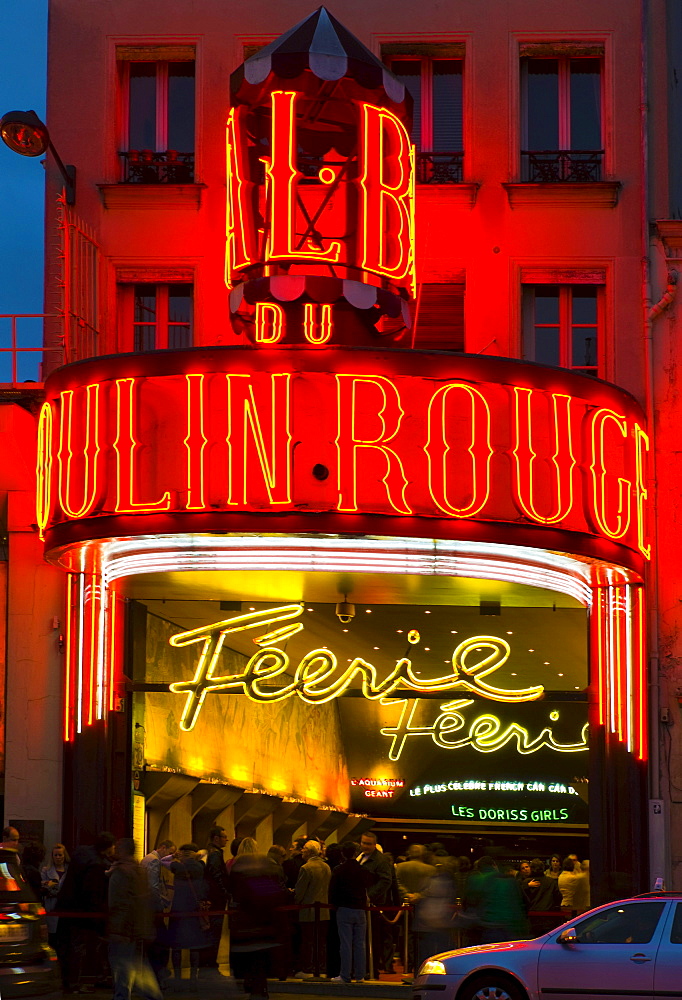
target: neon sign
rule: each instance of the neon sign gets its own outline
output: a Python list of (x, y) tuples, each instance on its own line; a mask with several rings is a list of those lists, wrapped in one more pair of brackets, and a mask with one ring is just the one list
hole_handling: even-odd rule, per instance
[(350, 784), (352, 788), (361, 788), (363, 792), (364, 797), (371, 798), (392, 799), (397, 791), (401, 791), (405, 784), (404, 779), (396, 778), (350, 778)]
[[(310, 349), (265, 356), (255, 367), (250, 349), (209, 349), (202, 354), (202, 372), (176, 371), (185, 358), (164, 357), (165, 373), (159, 373), (157, 360), (140, 355), (133, 375), (127, 358), (111, 358), (105, 372), (95, 360), (54, 374), (48, 382), (48, 403), (40, 418), (37, 520), (43, 532), (59, 525), (120, 514), (145, 517), (141, 531), (162, 530), (151, 515), (201, 516), (238, 511), (262, 513), (301, 512), (334, 515), (380, 514), (411, 518), (411, 534), (417, 533), (419, 517), (483, 524), (512, 523), (552, 532), (546, 547), (574, 551), (568, 537), (559, 543), (555, 531), (578, 532), (582, 553), (604, 558), (604, 542), (647, 559), (650, 554), (646, 523), (646, 461), (648, 442), (637, 405), (620, 391), (561, 372), (566, 391), (556, 392), (557, 372), (531, 371), (535, 385), (515, 385), (519, 367), (495, 358), (426, 358), (406, 352), (366, 354), (336, 349), (320, 354), (315, 348), (328, 337), (330, 314), (323, 306), (307, 309)], [(266, 340), (278, 337), (278, 309), (261, 303), (262, 336)], [(135, 533), (129, 516), (124, 533)], [(502, 538), (491, 526), (490, 541)]]
[[(526, 728), (515, 722), (506, 725), (495, 715), (485, 712), (468, 721), (463, 711), (476, 704), (474, 700), (464, 698), (441, 704), (439, 714), (433, 723), (425, 726), (416, 725), (414, 720), (419, 707), (418, 701), (392, 700), (386, 699), (381, 703), (387, 705), (401, 705), (401, 716), (396, 726), (380, 729), (382, 735), (392, 737), (388, 757), (393, 761), (400, 759), (408, 737), (430, 737), (435, 745), (447, 750), (456, 750), (470, 747), (482, 753), (492, 753), (509, 744), (515, 744), (516, 753), (527, 755), (545, 749), (563, 753), (573, 753), (588, 750), (588, 724), (583, 725), (578, 741), (570, 743), (562, 743), (555, 739), (551, 726), (545, 726), (537, 736), (533, 737)], [(551, 712), (550, 717), (554, 722), (558, 717), (558, 712)]]
[(554, 794), (579, 795), (574, 787), (558, 781), (554, 782), (500, 779), (485, 780), (477, 779), (463, 779), (433, 784), (425, 783), (409, 789), (409, 796), (414, 797), (438, 794), (455, 791), (492, 792), (513, 792), (550, 793)]
[[(304, 628), (303, 623), (294, 623), (269, 631), (253, 640), (261, 649), (250, 658), (241, 673), (220, 675), (218, 671), (219, 658), (227, 635), (267, 626), (301, 616), (304, 607), (295, 604), (245, 614), (175, 635), (168, 641), (176, 648), (203, 642), (193, 680), (171, 683), (170, 691), (187, 694), (180, 727), (186, 731), (193, 729), (206, 695), (212, 692), (244, 693), (253, 701), (263, 703), (278, 702), (295, 695), (308, 704), (323, 704), (346, 693), (354, 680), (359, 680), (363, 696), (369, 700), (385, 699), (399, 688), (423, 692), (459, 689), (479, 694), (488, 699), (509, 703), (536, 700), (545, 693), (542, 685), (509, 690), (488, 684), (484, 679), (506, 662), (511, 650), (506, 640), (490, 636), (477, 636), (462, 641), (452, 653), (452, 672), (429, 681), (416, 677), (409, 657), (401, 658), (387, 677), (380, 681), (374, 665), (360, 657), (354, 658), (348, 667), (340, 671), (336, 655), (330, 649), (313, 649), (301, 658), (289, 683), (274, 687), (271, 682), (290, 672), (290, 656), (276, 646)], [(413, 632), (410, 641), (419, 642), (419, 633)], [(472, 663), (472, 653), (482, 654)]]
[[(349, 102), (339, 122), (338, 133), (349, 133), (336, 140), (345, 152), (309, 153), (306, 148), (316, 130), (320, 103), (296, 90), (274, 89), (257, 108), (233, 107), (227, 121), (227, 167), (228, 195), (226, 276), (229, 287), (257, 277), (296, 273), (319, 273), (319, 265), (335, 268), (331, 273), (365, 282), (371, 274), (375, 285), (383, 280), (406, 299), (414, 295), (414, 151), (404, 124), (392, 111), (363, 101)], [(317, 142), (312, 140), (312, 150), (330, 144), (329, 133), (321, 126)], [(308, 157), (306, 173), (300, 169), (301, 155)], [(325, 112), (325, 126), (337, 112), (333, 110)], [(357, 165), (347, 149), (358, 149)], [(263, 123), (271, 122), (263, 135)], [(274, 338), (259, 343), (276, 343)]]
[(452, 805), (451, 809), (452, 817), (460, 819), (474, 819), (498, 822), (517, 822), (524, 823), (529, 821), (534, 822), (550, 823), (565, 822), (569, 819), (570, 814), (568, 808), (548, 809), (535, 809), (531, 810), (525, 809), (480, 808), (476, 809), (470, 806)]

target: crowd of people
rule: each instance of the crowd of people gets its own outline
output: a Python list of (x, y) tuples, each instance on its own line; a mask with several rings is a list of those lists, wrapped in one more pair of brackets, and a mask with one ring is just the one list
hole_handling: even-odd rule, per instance
[[(254, 1000), (267, 997), (267, 978), (310, 980), (320, 975), (337, 984), (366, 980), (380, 972), (393, 973), (396, 956), (407, 956), (406, 976), (431, 955), (454, 947), (535, 936), (589, 907), (589, 862), (572, 855), (500, 865), (489, 855), (471, 864), (470, 858), (450, 856), (442, 844), (412, 844), (405, 855), (394, 859), (382, 850), (373, 831), (363, 833), (359, 842), (326, 845), (315, 838), (297, 838), (289, 849), (274, 844), (265, 853), (251, 836), (232, 840), (229, 861), (224, 860), (229, 837), (223, 827), (214, 826), (203, 849), (190, 842), (178, 846), (166, 838), (138, 863), (133, 840), (101, 833), (92, 845), (77, 847), (70, 856), (63, 844), (55, 844), (47, 858), (43, 845), (27, 843), (20, 858), (24, 877), (47, 910), (49, 942), (57, 951), (65, 993), (90, 993), (99, 984), (112, 981), (114, 1000), (130, 1000), (132, 990), (151, 1000), (158, 1000), (169, 987), (177, 992), (195, 989), (200, 978), (225, 981), (218, 964), (226, 912), (228, 916), (230, 985), (238, 981)], [(10, 826), (3, 831), (3, 849), (19, 851), (20, 834)], [(410, 923), (403, 919), (409, 907)]]

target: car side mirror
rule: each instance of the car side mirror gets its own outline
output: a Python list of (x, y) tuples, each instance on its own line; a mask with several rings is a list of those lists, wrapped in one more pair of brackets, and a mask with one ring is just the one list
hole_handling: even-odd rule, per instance
[(575, 927), (570, 927), (561, 932), (558, 942), (562, 944), (573, 944), (577, 943), (578, 939)]

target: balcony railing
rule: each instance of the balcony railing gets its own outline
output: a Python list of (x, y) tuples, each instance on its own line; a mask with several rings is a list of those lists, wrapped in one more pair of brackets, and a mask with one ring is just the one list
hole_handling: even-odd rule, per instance
[(61, 319), (57, 316), (45, 314), (0, 314), (0, 385), (16, 385), (26, 383), (42, 383), (43, 342), (43, 324), (45, 319)]
[(151, 150), (130, 150), (119, 154), (123, 162), (123, 183), (166, 184), (189, 184), (194, 182), (194, 153), (185, 153), (174, 150), (168, 150), (164, 152), (155, 152)]
[(452, 184), (463, 183), (463, 162), (464, 152), (419, 151), (416, 155), (416, 165), (417, 183), (424, 184)]
[(529, 182), (547, 183), (568, 182), (593, 182), (602, 180), (603, 150), (550, 150), (532, 151), (522, 150), (523, 180)]

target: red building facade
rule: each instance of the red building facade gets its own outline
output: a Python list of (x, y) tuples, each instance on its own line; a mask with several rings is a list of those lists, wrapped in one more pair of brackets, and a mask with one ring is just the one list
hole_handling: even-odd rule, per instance
[[(48, 828), (74, 844), (106, 826), (154, 843), (162, 833), (199, 840), (214, 821), (269, 842), (285, 842), (299, 830), (339, 839), (374, 825), (388, 845), (413, 835), (447, 838), (457, 853), (490, 844), (509, 857), (571, 847), (591, 857), (595, 893), (646, 888), (652, 875), (671, 873), (661, 776), (657, 650), (660, 597), (673, 585), (658, 555), (668, 523), (655, 501), (661, 460), (651, 332), (666, 322), (674, 344), (672, 254), (677, 223), (658, 225), (669, 243), (649, 245), (648, 183), (663, 205), (656, 158), (642, 143), (653, 123), (641, 120), (641, 88), (656, 85), (641, 54), (664, 28), (665, 6), (614, 12), (606, 2), (570, 18), (561, 6), (519, 1), (481, 23), (479, 5), (443, 11), (344, 7), (341, 24), (325, 10), (282, 13), (260, 5), (230, 24), (222, 7), (91, 6), (86, 23), (78, 3), (52, 2), (48, 124), (61, 157), (79, 168), (75, 206), (66, 205), (48, 160), (48, 237), (59, 245), (47, 273), (43, 386), (5, 406), (9, 537), (6, 817), (36, 819), (32, 795), (22, 789), (33, 750), (23, 735), (34, 711), (52, 789)], [(21, 617), (58, 623), (20, 656)], [(29, 567), (48, 597), (21, 594), (22, 567)], [(38, 709), (33, 684), (50, 693)]]

